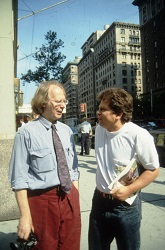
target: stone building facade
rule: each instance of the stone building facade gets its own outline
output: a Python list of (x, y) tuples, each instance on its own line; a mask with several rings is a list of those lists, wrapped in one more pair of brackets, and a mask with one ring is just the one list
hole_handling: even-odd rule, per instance
[[(121, 22), (115, 22), (110, 25), (105, 25), (104, 30), (102, 31), (97, 31), (90, 36), (87, 40), (82, 47), (82, 58), (78, 65), (78, 103), (87, 103), (87, 113), (89, 118), (96, 116), (97, 106), (97, 96), (99, 92), (109, 87), (119, 87), (124, 89), (130, 93), (134, 96), (137, 96), (143, 93), (142, 72), (141, 57), (141, 42), (139, 26), (138, 24), (125, 23)], [(80, 118), (81, 116), (84, 114), (80, 114)]]

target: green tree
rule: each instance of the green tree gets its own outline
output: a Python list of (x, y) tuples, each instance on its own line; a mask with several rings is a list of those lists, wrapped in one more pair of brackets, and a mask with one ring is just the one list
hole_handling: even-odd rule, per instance
[(36, 51), (33, 57), (39, 64), (33, 72), (30, 68), (25, 75), (23, 73), (21, 79), (25, 82), (35, 82), (37, 86), (40, 82), (54, 79), (57, 80), (61, 81), (62, 77), (62, 69), (61, 64), (65, 59), (66, 57), (60, 53), (62, 52), (58, 51), (63, 47), (64, 42), (61, 39), (57, 40), (57, 34), (56, 32), (48, 31), (46, 35), (45, 34), (45, 38), (47, 42), (44, 45), (43, 43), (41, 48), (36, 47)]

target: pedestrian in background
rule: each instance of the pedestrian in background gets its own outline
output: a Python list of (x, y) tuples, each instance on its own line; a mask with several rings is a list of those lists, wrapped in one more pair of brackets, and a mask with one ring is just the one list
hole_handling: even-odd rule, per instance
[[(93, 198), (89, 226), (89, 250), (109, 250), (111, 243), (115, 237), (118, 250), (140, 250), (140, 235), (141, 213), (141, 209), (140, 190), (152, 182), (159, 175), (159, 166), (158, 155), (155, 147), (153, 138), (148, 131), (131, 122), (133, 107), (133, 100), (132, 96), (122, 89), (118, 88), (111, 88), (101, 92), (98, 98), (100, 102), (99, 108), (97, 112), (99, 125), (96, 127), (95, 136), (95, 151), (97, 164), (96, 179), (96, 187)], [(107, 187), (117, 178), (120, 169), (121, 173), (135, 157), (137, 164), (138, 165), (142, 166), (137, 169), (136, 178), (130, 176), (127, 182), (121, 184), (119, 179), (116, 186), (114, 184), (111, 189)], [(132, 199), (132, 202), (127, 202)]]
[(23, 118), (21, 118), (20, 121), (21, 126), (25, 125), (27, 123), (25, 123)]
[(37, 114), (34, 112), (31, 113), (32, 120), (36, 120), (39, 116), (39, 114)]
[[(62, 113), (67, 103), (65, 90), (61, 84), (55, 81), (48, 81), (40, 84), (31, 102), (32, 110), (39, 115), (38, 119), (32, 121), (23, 126), (18, 132), (15, 137), (13, 149), (10, 164), (9, 177), (12, 189), (15, 193), (20, 213), (20, 217), (18, 227), (18, 236), (22, 239), (27, 239), (31, 231), (35, 233), (38, 243), (32, 249), (43, 250), (80, 250), (80, 234), (81, 228), (79, 200), (78, 181), (79, 177), (78, 164), (73, 135), (71, 129), (66, 125), (58, 121), (62, 117)], [(59, 166), (61, 166), (61, 171)]]
[(79, 129), (81, 133), (81, 150), (80, 155), (83, 155), (85, 149), (85, 154), (88, 155), (89, 155), (90, 141), (89, 142), (90, 138), (89, 140), (90, 135), (92, 135), (92, 131), (91, 124), (88, 122), (86, 116), (85, 118), (84, 116), (83, 121), (80, 125)]
[(27, 122), (31, 122), (32, 120), (32, 116), (30, 115), (26, 115)]

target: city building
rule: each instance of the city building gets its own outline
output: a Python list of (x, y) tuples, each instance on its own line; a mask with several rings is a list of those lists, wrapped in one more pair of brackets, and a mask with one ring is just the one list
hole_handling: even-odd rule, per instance
[(140, 25), (141, 37), (142, 59), (143, 80), (143, 84), (144, 92), (150, 92), (152, 88), (152, 90), (160, 89), (165, 87), (165, 46), (164, 48), (165, 40), (165, 0), (135, 0), (132, 4), (139, 7), (139, 15)]
[[(141, 54), (141, 43), (139, 25), (135, 24), (119, 22), (114, 22), (110, 25), (105, 25), (104, 30), (93, 33), (91, 35), (83, 45), (81, 49), (82, 49), (82, 58), (78, 65), (78, 98), (79, 106), (81, 103), (85, 103), (87, 108), (87, 117), (89, 118), (96, 117), (97, 105), (97, 96), (99, 92), (109, 87), (119, 87), (124, 89), (130, 93), (135, 96), (139, 96), (143, 91), (142, 75)], [(79, 120), (85, 114), (80, 112), (79, 115)]]
[(77, 66), (81, 58), (79, 57), (74, 57), (76, 58), (72, 61), (68, 62), (64, 69), (63, 70), (62, 75), (63, 73), (63, 82), (67, 97), (68, 101), (68, 104), (64, 113), (64, 122), (71, 127), (75, 127), (77, 125), (78, 121), (77, 122), (78, 118), (78, 66)]

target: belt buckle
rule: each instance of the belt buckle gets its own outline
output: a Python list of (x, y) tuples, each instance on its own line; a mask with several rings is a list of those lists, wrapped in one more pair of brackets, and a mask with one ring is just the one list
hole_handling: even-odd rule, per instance
[(112, 195), (111, 194), (103, 193), (102, 192), (103, 197), (107, 199), (111, 199), (112, 201)]
[(55, 187), (54, 188), (58, 193), (60, 190), (60, 185), (59, 185)]

